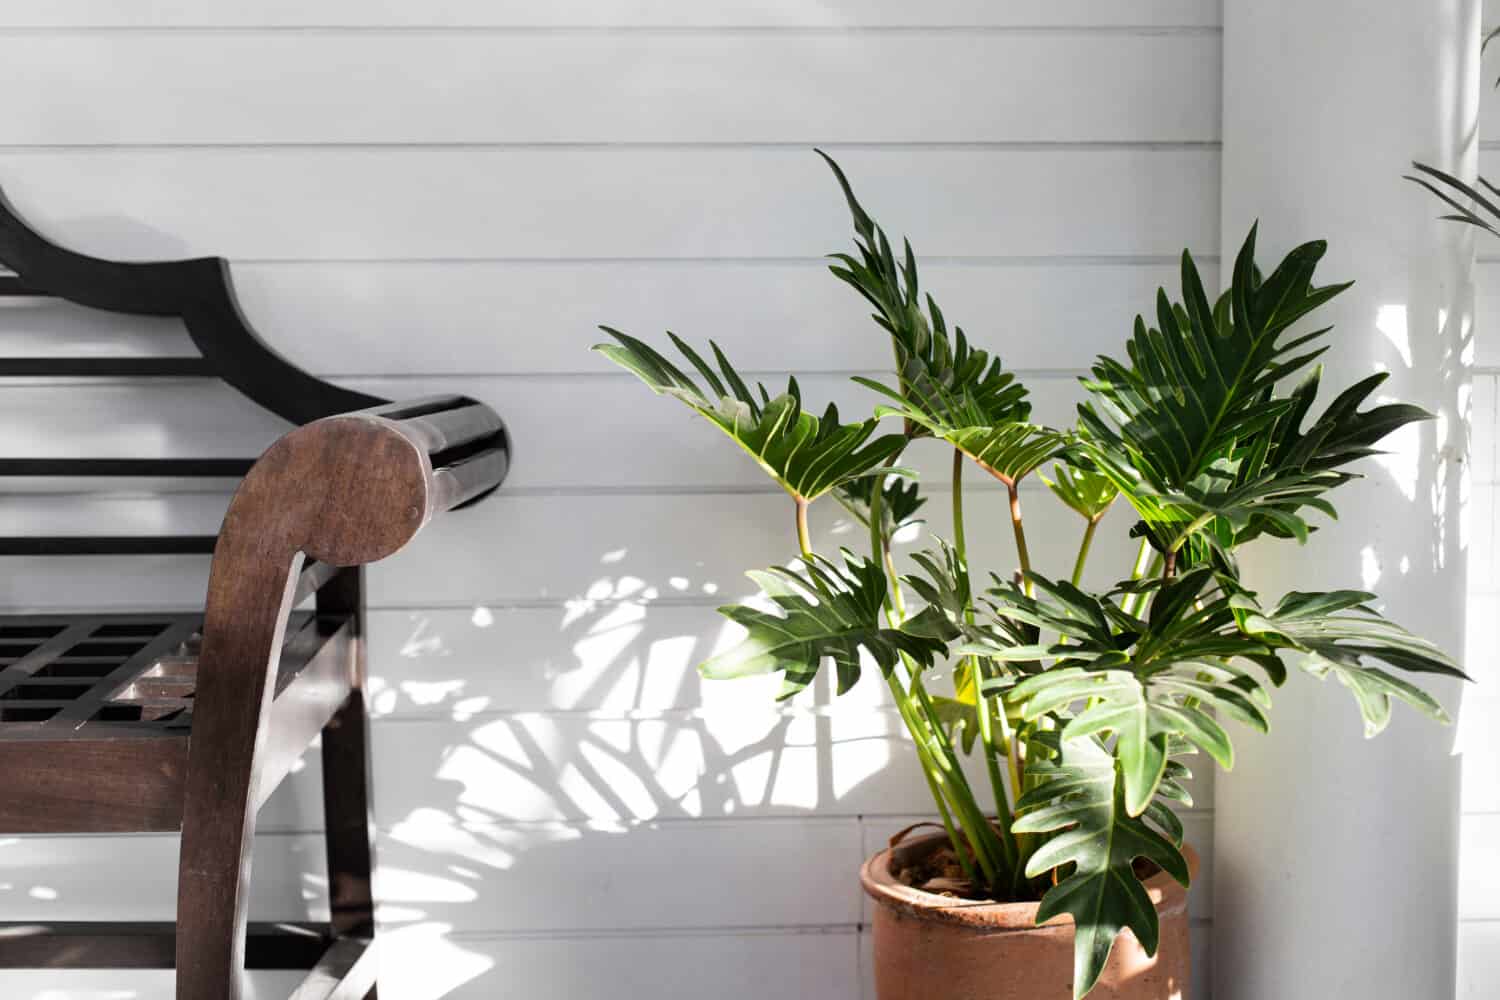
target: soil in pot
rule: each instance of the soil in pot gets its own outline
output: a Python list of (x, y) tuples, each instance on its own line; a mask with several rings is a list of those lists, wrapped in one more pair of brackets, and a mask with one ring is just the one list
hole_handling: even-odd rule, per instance
[[(942, 833), (912, 839), (873, 855), (860, 873), (864, 889), (876, 904), (873, 932), (877, 1000), (926, 1000), (937, 995), (947, 1000), (1072, 1000), (1073, 924), (1070, 917), (1059, 917), (1040, 927), (1035, 926), (1038, 902), (1001, 903), (963, 898), (964, 883)], [(1161, 929), (1158, 954), (1149, 957), (1128, 929), (1117, 939), (1104, 973), (1088, 1000), (1189, 1000), (1190, 951), (1186, 891), (1165, 873), (1156, 873), (1145, 882), (1157, 911)], [(1196, 876), (1199, 859), (1188, 847), (1189, 867)], [(905, 880), (923, 883), (935, 893), (915, 888)]]

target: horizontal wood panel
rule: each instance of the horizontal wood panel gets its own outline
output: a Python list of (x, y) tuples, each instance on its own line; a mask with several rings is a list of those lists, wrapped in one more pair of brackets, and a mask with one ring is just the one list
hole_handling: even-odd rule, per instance
[(263, 0), (253, 5), (224, 0), (186, 4), (173, 0), (12, 0), (0, 8), (0, 26), (144, 27), (149, 26), (358, 26), (424, 27), (433, 26), (567, 27), (622, 26), (717, 27), (1000, 26), (1067, 26), (1152, 25), (1217, 26), (1222, 18), (1219, 0), (1114, 0), (1101, 6), (1096, 0), (929, 0), (919, 5), (900, 0), (704, 0), (694, 3), (668, 0), (582, 0), (541, 4), (519, 0), (435, 0), (417, 5), (390, 0)]
[[(376, 607), (475, 606), (535, 602), (650, 600), (714, 603), (752, 591), (742, 572), (788, 559), (796, 552), (790, 502), (778, 494), (496, 496), (482, 505), (434, 520), (406, 550), (371, 569), (371, 604)], [(215, 533), (228, 498), (208, 493), (133, 497), (14, 495), (0, 497), (0, 534), (82, 533), (108, 526), (121, 533)], [(119, 587), (118, 573), (137, 564), (76, 557), (50, 560), (5, 558), (10, 571), (0, 583), (0, 607), (189, 606), (201, 602), (203, 561), (178, 560), (182, 581), (158, 594), (144, 586)], [(1082, 527), (1077, 515), (1038, 492), (1025, 509), (1034, 566), (1053, 576), (1070, 570)], [(1008, 574), (1016, 559), (1002, 495), (991, 490), (972, 502), (967, 533), (972, 564)], [(1089, 578), (1105, 582), (1129, 570), (1136, 546), (1126, 535), (1131, 514), (1119, 509), (1106, 518), (1090, 559)], [(864, 534), (843, 510), (830, 502), (815, 505), (811, 517), (815, 548), (828, 554), (845, 545), (862, 550)], [(925, 512), (932, 532), (949, 537), (947, 505), (933, 503)], [(897, 546), (904, 566), (906, 552), (933, 544), (919, 536)], [(165, 578), (171, 564), (158, 564)]]
[[(175, 1000), (175, 979), (173, 970), (0, 970), (0, 993), (14, 1000)], [(301, 981), (303, 973), (283, 971), (258, 971), (247, 974), (245, 1000), (285, 1000)], [(434, 1000), (442, 994), (427, 994)]]
[(132, 357), (155, 356), (190, 357), (198, 354), (180, 321), (172, 318), (131, 316), (86, 308), (62, 300), (30, 297), (0, 298), (0, 357)]
[(1500, 981), (1500, 920), (1461, 921), (1458, 930), (1457, 1000), (1488, 1000), (1493, 996), (1495, 983)]
[[(886, 816), (930, 812), (932, 800), (895, 709), (869, 710), (839, 706), (827, 713), (776, 713), (759, 685), (724, 685), (740, 689), (736, 708), (637, 719), (597, 718), (573, 714), (477, 717), (459, 709), (444, 719), (377, 719), (373, 728), (374, 796), (377, 821), (389, 827), (429, 813), (467, 822), (562, 822), (817, 816)], [(318, 765), (312, 754), (304, 767), (276, 792), (260, 818), (261, 829), (286, 831), (322, 828)], [(1205, 757), (1191, 762), (1200, 779), (1191, 784), (1196, 816), (1212, 806), (1213, 766)], [(987, 787), (978, 753), (963, 760), (976, 790)], [(933, 690), (944, 690), (947, 681), (934, 679)], [(1236, 738), (1255, 739), (1251, 732), (1237, 731)], [(879, 686), (874, 673), (862, 683)]]
[[(849, 220), (829, 172), (809, 149), (253, 149), (0, 152), (0, 177), (19, 210), (52, 237), (93, 255), (135, 260), (204, 254), (256, 259), (505, 258), (747, 258), (815, 256), (848, 244)], [(1218, 151), (1038, 148), (1017, 150), (847, 150), (840, 155), (865, 201), (893, 233), (908, 232), (922, 254), (941, 256), (1175, 255), (1185, 246), (1201, 254), (1217, 253)]]
[[(0, 93), (45, 89), (48, 100), (7, 105), (5, 142), (13, 145), (455, 143), (715, 143), (1215, 141), (1219, 122), (1219, 37), (1210, 34), (1024, 35), (974, 32), (898, 34), (497, 34), (460, 31), (447, 33), (179, 33), (0, 35)], [(1069, 66), (1069, 86), (1054, 84), (1060, 65)], [(102, 64), (110, 68), (105, 76), (78, 70)], [(907, 68), (903, 73), (869, 72), (879, 66)]]
[(1481, 256), (1475, 266), (1475, 288), (1474, 363), (1479, 366), (1492, 368), (1500, 366), (1500, 260), (1484, 258), (1486, 254), (1494, 254), (1500, 247), (1482, 240), (1477, 246)]
[[(541, 374), (595, 373), (605, 369), (587, 348), (603, 339), (601, 322), (654, 341), (668, 328), (699, 344), (712, 338), (745, 371), (849, 371), (887, 367), (891, 348), (861, 299), (827, 272), (821, 259), (788, 263), (753, 263), (716, 261), (235, 263), (231, 266), (242, 305), (253, 327), (271, 346), (306, 370), (328, 376)], [(1179, 269), (1172, 263), (1064, 263), (932, 263), (922, 266), (923, 286), (977, 345), (992, 350), (1012, 369), (1077, 369), (1101, 353), (1119, 353), (1135, 314), (1152, 311), (1158, 287), (1177, 295)], [(0, 357), (193, 356), (196, 352), (178, 321), (107, 313), (45, 299), (0, 299)], [(1208, 287), (1217, 287), (1217, 261), (1198, 261)], [(796, 333), (792, 347), (781, 340)]]
[(6, 612), (23, 612), (49, 609), (96, 610), (202, 610), (208, 578), (209, 557), (135, 556), (130, 557), (73, 557), (59, 558), (3, 557), (0, 562), (5, 572), (0, 577), (0, 607)]
[[(435, 521), (417, 542), (382, 565), (371, 577), (371, 602), (378, 607), (406, 607), (419, 604), (472, 606), (521, 600), (690, 598), (716, 601), (746, 592), (743, 570), (787, 559), (794, 551), (791, 502), (772, 495), (718, 495), (709, 500), (689, 495), (610, 497), (500, 497), (465, 514)], [(1078, 542), (1077, 515), (1052, 502), (1029, 504), (1026, 513), (1033, 565), (1056, 576), (1070, 568)], [(1015, 562), (1010, 526), (999, 497), (992, 493), (989, 513), (974, 509), (967, 530), (971, 565), (1007, 572)], [(1132, 561), (1136, 545), (1124, 536), (1131, 518), (1118, 511), (1105, 520), (1091, 558), (1091, 570), (1114, 580)], [(815, 505), (811, 519), (815, 549), (830, 554), (842, 545), (863, 548), (862, 533), (839, 508)], [(946, 511), (927, 512), (932, 530), (948, 538)], [(922, 544), (915, 541), (897, 547), (901, 555)]]
[[(337, 375), (563, 373), (599, 371), (598, 361), (585, 350), (601, 339), (600, 323), (654, 341), (668, 328), (696, 343), (715, 339), (737, 365), (751, 371), (845, 371), (880, 368), (890, 364), (889, 340), (870, 320), (865, 302), (830, 274), (816, 255), (853, 245), (842, 235), (829, 244), (805, 243), (806, 261), (785, 263), (671, 261), (554, 263), (484, 262), (234, 263), (233, 272), (247, 316), (267, 342), (312, 372)], [(1177, 264), (922, 262), (920, 275), (950, 321), (963, 328), (975, 343), (996, 352), (1011, 369), (1068, 369), (1081, 367), (1101, 352), (1118, 352), (1136, 314), (1152, 311), (1157, 287), (1178, 290)], [(1217, 287), (1217, 264), (1212, 259), (1198, 262), (1209, 287)], [(9, 325), (9, 314), (0, 313), (0, 329)]]
[(1500, 920), (1500, 854), (1495, 845), (1500, 843), (1500, 813), (1485, 813), (1464, 815), (1461, 822), (1460, 867), (1459, 876), (1459, 919)]
[[(620, 491), (747, 489), (775, 492), (779, 489), (752, 460), (708, 423), (674, 400), (654, 396), (646, 387), (602, 358), (590, 355), (599, 367), (598, 375), (343, 380), (352, 388), (395, 400), (450, 393), (468, 394), (492, 405), (506, 422), (518, 457), (505, 485), (508, 490)], [(15, 384), (0, 393), (0, 458), (216, 457), (254, 459), (289, 426), (217, 380), (139, 380), (121, 383)], [(829, 402), (837, 403), (844, 421), (869, 419), (882, 397), (842, 375), (813, 375), (798, 379), (806, 407), (820, 414)], [(1035, 421), (1059, 428), (1073, 425), (1083, 392), (1075, 375), (1017, 373), (1033, 392)], [(933, 440), (915, 442), (902, 461), (934, 489), (942, 489), (951, 479), (951, 449)], [(8, 488), (58, 490), (57, 484), (14, 479)], [(999, 482), (971, 466), (970, 484), (999, 488)], [(786, 375), (765, 375), (763, 380), (773, 394), (786, 391)], [(119, 488), (109, 479), (77, 480), (77, 489)], [(585, 415), (598, 429), (580, 435), (578, 421)], [(203, 481), (188, 481), (166, 487), (204, 490)], [(888, 419), (880, 433), (899, 433), (899, 423)], [(869, 376), (893, 382), (893, 377), (873, 370)]]
[[(1492, 641), (1488, 649), (1478, 650), (1469, 644), (1465, 661), (1479, 682), (1478, 686), (1465, 691), (1458, 713), (1457, 751), (1462, 754), (1462, 807), (1465, 813), (1500, 813), (1500, 696), (1497, 692)], [(1487, 601), (1476, 605), (1471, 603), (1468, 615), (1481, 621), (1478, 629), (1493, 631), (1495, 602)]]
[[(8, 920), (174, 920), (179, 837), (168, 835), (88, 835), (49, 837), (7, 837), (0, 841), (0, 909)], [(250, 897), (251, 919), (327, 919), (326, 872), (321, 835), (267, 835), (255, 839)]]
[[(850, 925), (858, 922), (857, 875), (861, 846), (856, 819), (703, 820), (622, 826), (606, 824), (456, 825), (437, 813), (416, 817), (379, 837), (376, 893), (387, 927), (434, 920), (461, 931), (588, 931)], [(0, 904), (10, 920), (77, 919), (172, 919), (175, 898), (177, 837), (157, 836), (8, 838), (0, 846)], [(257, 837), (251, 900), (252, 919), (327, 919), (322, 837), (314, 834), (268, 834)]]
[[(522, 996), (535, 1000), (577, 1000), (582, 997), (650, 997), (662, 1000), (689, 1000), (701, 996), (702, 984), (713, 980), (715, 996), (730, 1000), (762, 1000), (769, 990), (784, 996), (814, 995), (821, 1000), (859, 1000), (856, 931), (847, 928), (774, 931), (753, 930), (561, 936), (448, 934), (443, 924), (421, 922), (384, 932), (379, 939), (381, 993), (405, 1000), (488, 1000)], [(174, 1000), (172, 972), (0, 971), (0, 991), (10, 1000), (132, 1000)], [(301, 977), (298, 973), (252, 972), (246, 1000), (285, 1000)]]

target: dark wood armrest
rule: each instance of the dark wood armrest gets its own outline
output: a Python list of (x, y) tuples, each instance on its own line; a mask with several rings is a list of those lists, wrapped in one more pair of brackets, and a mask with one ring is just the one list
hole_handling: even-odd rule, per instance
[[(374, 562), (398, 552), (434, 515), (480, 498), (498, 486), (508, 467), (508, 443), (503, 425), (491, 408), (462, 397), (433, 397), (325, 418), (289, 432), (269, 448), (247, 474), (228, 508), (211, 565), (188, 760), (179, 889), (179, 919), (195, 926), (178, 936), (179, 993), (197, 972), (226, 967), (198, 951), (217, 942), (242, 942), (247, 903), (242, 894), (258, 803), (264, 799), (260, 783), (281, 777), (266, 772), (268, 722), (288, 616), (295, 602), (333, 577), (329, 573), (301, 575), (304, 558), (326, 567), (352, 567)], [(240, 894), (232, 911), (221, 904), (227, 895)], [(242, 956), (233, 953), (228, 967), (236, 969)]]

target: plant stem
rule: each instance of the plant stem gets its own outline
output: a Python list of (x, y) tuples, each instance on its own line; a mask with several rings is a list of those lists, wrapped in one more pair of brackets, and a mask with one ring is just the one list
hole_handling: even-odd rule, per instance
[[(886, 473), (882, 471), (873, 478), (871, 501), (869, 505), (869, 533), (872, 559), (878, 561), (884, 566), (889, 586), (890, 603), (895, 615), (894, 625), (906, 618), (904, 600), (890, 546), (890, 540), (886, 538), (883, 529), (883, 489)], [(886, 465), (896, 462), (898, 456), (891, 456)]]
[(965, 876), (971, 883), (978, 884), (979, 880), (968, 852), (963, 851), (958, 833), (941, 789), (931, 770), (924, 767), (924, 775), (937, 807), (942, 824)]
[(1032, 569), (1022, 519), (1018, 489), (1016, 482), (1007, 482), (1010, 515), (1020, 569), (1023, 575), (1023, 589), (1027, 596), (1032, 596), (1034, 588), (1028, 575)]
[(1076, 587), (1080, 583), (1095, 533), (1099, 522), (1097, 518), (1089, 518), (1083, 535), (1071, 578), (1071, 583)]
[[(966, 876), (972, 881), (979, 882), (967, 854), (963, 851), (944, 792), (945, 784), (941, 769), (932, 758), (931, 749), (925, 738), (920, 722), (916, 718), (908, 693), (902, 689), (894, 670), (886, 678), (899, 713), (913, 738), (922, 769), (947, 834)], [(978, 851), (972, 847), (972, 838), (965, 837), (971, 842), (971, 851), (977, 860)]]
[[(1000, 768), (992, 712), (992, 697), (983, 690), (985, 675), (979, 656), (970, 656), (969, 665), (975, 693), (975, 707), (988, 775), (994, 800), (1005, 864), (1013, 873), (1017, 859), (1014, 836), (1011, 830), (1013, 815)], [(969, 574), (967, 569), (962, 484), (965, 455), (954, 448), (952, 468), (952, 513), (955, 551), (959, 559), (965, 591), (969, 589)], [(974, 621), (973, 599), (971, 593), (964, 609), (965, 620), (971, 625)]]
[(801, 497), (795, 497), (795, 517), (798, 542), (801, 553), (804, 558), (811, 558), (812, 552), (809, 535), (807, 515), (809, 502)]
[(966, 545), (963, 509), (962, 478), (965, 457), (961, 451), (953, 448), (951, 479), (952, 493), (952, 517), (955, 549), (961, 559), (965, 559)]
[[(903, 689), (894, 670), (885, 676), (898, 710), (914, 742), (922, 769), (945, 829), (967, 878), (976, 884), (996, 885), (999, 875), (991, 842), (995, 832), (979, 809), (945, 734), (921, 685), (919, 672), (915, 664), (903, 656), (910, 680), (911, 691)], [(886, 613), (893, 626), (905, 618), (904, 604), (890, 549), (883, 530), (883, 485), (885, 472), (875, 476), (868, 514), (872, 555), (886, 566), (892, 602)], [(982, 872), (976, 873), (969, 858), (971, 853)], [(963, 851), (963, 841), (968, 843), (969, 851)]]
[(903, 594), (897, 575), (893, 557), (888, 545), (884, 552), (884, 559), (887, 576), (890, 583), (890, 592), (893, 600), (895, 613), (900, 621), (905, 621), (906, 613)]
[[(1130, 574), (1130, 581), (1139, 580), (1146, 574), (1154, 556), (1154, 552), (1150, 545), (1148, 538), (1142, 537), (1136, 558)], [(1121, 603), (1121, 610), (1128, 614), (1134, 614), (1140, 602), (1140, 594), (1130, 593), (1125, 595)]]
[[(964, 776), (959, 770), (941, 727), (924, 707), (920, 682), (915, 674), (911, 675), (912, 692), (903, 690), (894, 671), (886, 676), (894, 699), (915, 744), (920, 762), (942, 812), (945, 798), (952, 802), (954, 819), (962, 830), (982, 874), (979, 880), (990, 886), (998, 885), (998, 871), (993, 849), (994, 831), (974, 801)], [(962, 854), (960, 842), (950, 834), (956, 852)]]
[(936, 710), (917, 673), (912, 673), (910, 687), (916, 695), (923, 715), (927, 721), (930, 735), (939, 752), (933, 756), (945, 766), (945, 776), (952, 779), (952, 786), (960, 795), (955, 803), (961, 815), (960, 821), (976, 850), (976, 855), (991, 886), (1000, 886), (1000, 876), (1004, 868), (1003, 845), (997, 858), (995, 848), (999, 836), (978, 805), (959, 764), (957, 754), (937, 715)]

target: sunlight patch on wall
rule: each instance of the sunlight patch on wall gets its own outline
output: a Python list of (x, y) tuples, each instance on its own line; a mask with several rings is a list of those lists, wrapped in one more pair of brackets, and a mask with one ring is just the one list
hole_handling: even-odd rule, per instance
[(1381, 466), (1408, 502), (1415, 501), (1420, 476), (1422, 453), (1422, 432), (1420, 424), (1407, 424), (1388, 435), (1381, 443), (1382, 453), (1374, 456), (1373, 461)]
[(1404, 367), (1411, 368), (1412, 359), (1406, 306), (1398, 304), (1388, 304), (1378, 307), (1375, 326), (1396, 350), (1401, 357)]
[(454, 929), (449, 924), (423, 923), (382, 932), (379, 943), (381, 964), (380, 989), (382, 994), (413, 1000), (439, 1000), (492, 969), (495, 963), (492, 958), (467, 949), (446, 937)]

